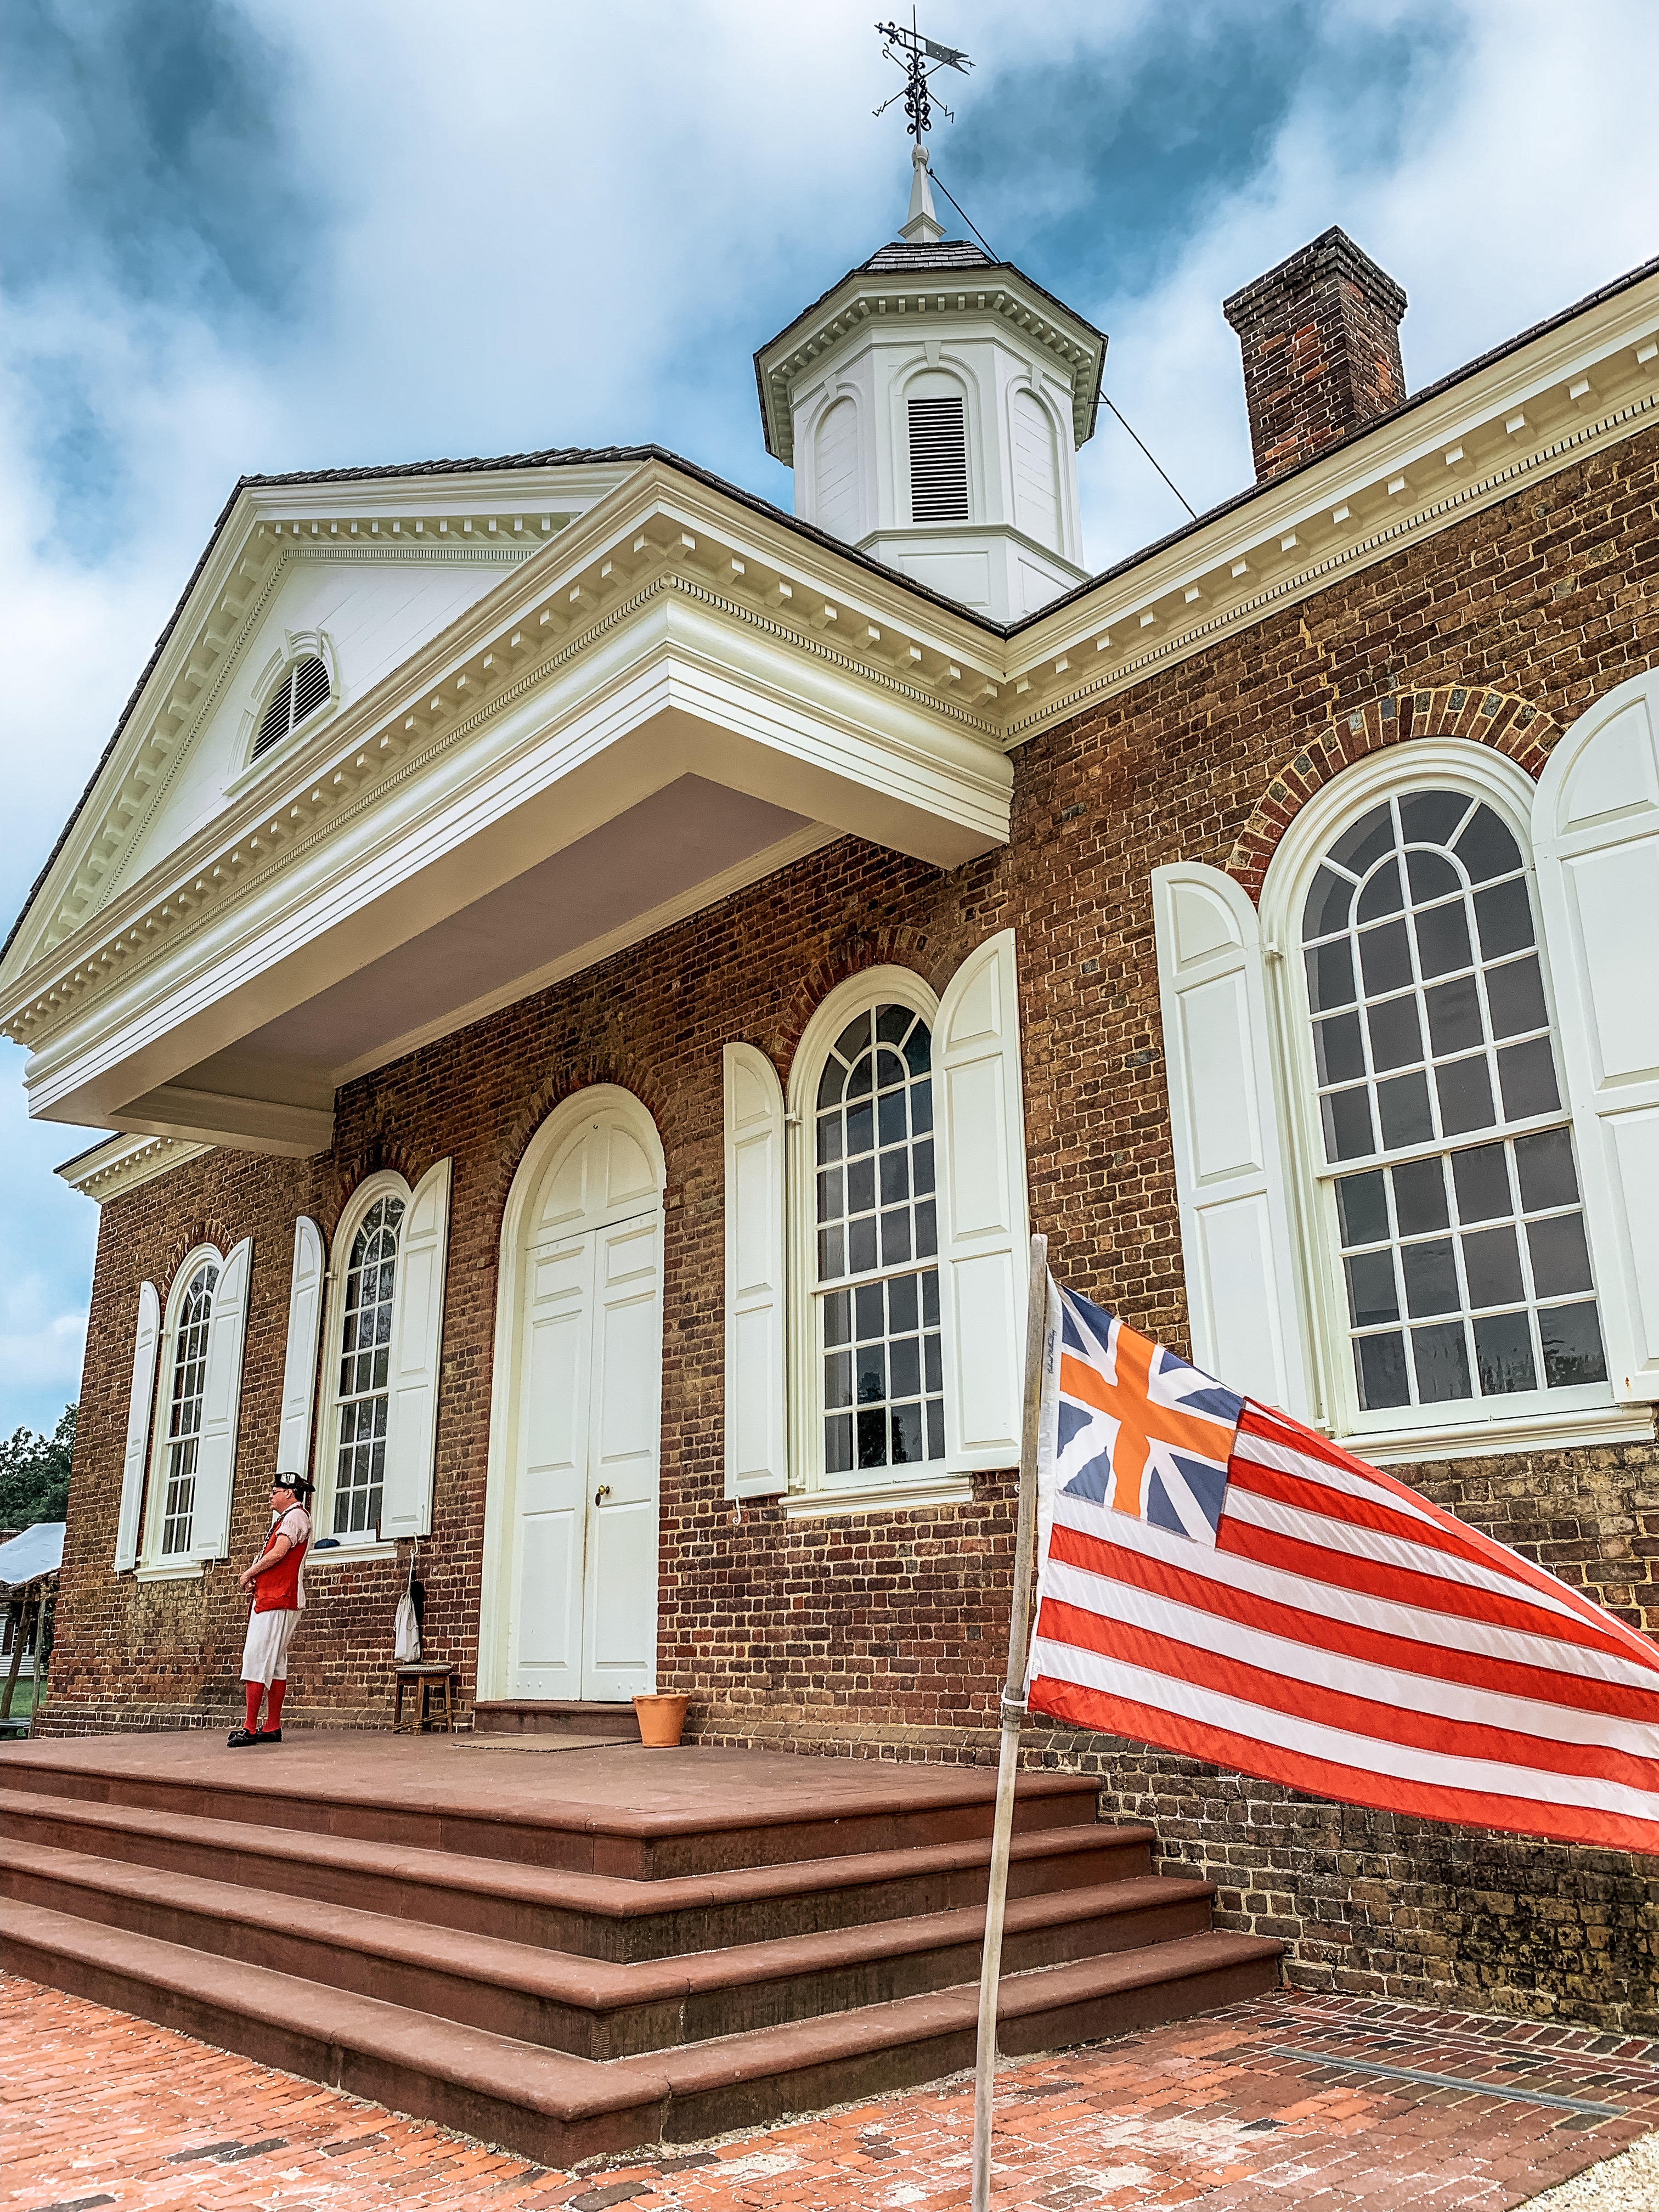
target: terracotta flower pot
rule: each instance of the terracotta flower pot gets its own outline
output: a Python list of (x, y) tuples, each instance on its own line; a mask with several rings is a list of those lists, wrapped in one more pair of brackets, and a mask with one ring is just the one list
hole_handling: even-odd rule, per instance
[(689, 1699), (684, 1695), (651, 1694), (635, 1696), (632, 1701), (638, 1718), (642, 1745), (648, 1747), (672, 1747), (679, 1745)]

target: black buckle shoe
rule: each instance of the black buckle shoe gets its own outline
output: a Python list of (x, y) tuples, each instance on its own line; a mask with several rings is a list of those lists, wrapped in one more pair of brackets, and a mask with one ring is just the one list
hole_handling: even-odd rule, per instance
[(230, 1733), (228, 1739), (228, 1747), (235, 1748), (250, 1747), (257, 1745), (260, 1740), (259, 1735), (244, 1727), (236, 1729)]
[(261, 1745), (272, 1744), (280, 1744), (283, 1740), (283, 1733), (280, 1726), (273, 1729), (264, 1729), (258, 1732), (256, 1741)]

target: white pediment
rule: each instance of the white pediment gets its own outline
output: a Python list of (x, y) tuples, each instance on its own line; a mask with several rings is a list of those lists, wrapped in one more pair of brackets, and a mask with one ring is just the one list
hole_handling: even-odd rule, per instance
[[(100, 903), (145, 875), (223, 813), (255, 772), (279, 769), (284, 752), (319, 734), (327, 718), (370, 690), (443, 633), (501, 580), (504, 568), (526, 556), (511, 552), (374, 542), (362, 547), (289, 541), (245, 620), (211, 698), (155, 786), (149, 806), (122, 854), (100, 884)], [(329, 705), (256, 764), (251, 757), (254, 735), (270, 687), (306, 648), (320, 649), (335, 682)]]

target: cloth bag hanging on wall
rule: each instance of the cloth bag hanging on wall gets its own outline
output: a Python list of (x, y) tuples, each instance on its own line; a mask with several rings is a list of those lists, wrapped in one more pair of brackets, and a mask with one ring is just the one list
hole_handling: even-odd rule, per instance
[(420, 1625), (415, 1597), (415, 1566), (417, 1547), (411, 1547), (409, 1576), (405, 1590), (398, 1605), (394, 1619), (394, 1659), (398, 1665), (410, 1665), (419, 1662), (421, 1656)]

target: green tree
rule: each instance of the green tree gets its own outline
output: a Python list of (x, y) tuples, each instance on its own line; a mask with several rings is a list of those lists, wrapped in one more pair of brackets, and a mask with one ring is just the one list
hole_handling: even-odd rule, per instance
[(67, 1406), (52, 1437), (19, 1426), (9, 1439), (0, 1443), (0, 1528), (21, 1530), (40, 1522), (65, 1521), (77, 1407)]

